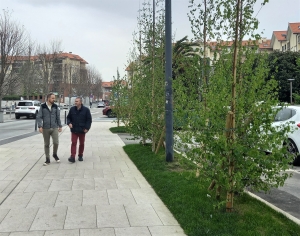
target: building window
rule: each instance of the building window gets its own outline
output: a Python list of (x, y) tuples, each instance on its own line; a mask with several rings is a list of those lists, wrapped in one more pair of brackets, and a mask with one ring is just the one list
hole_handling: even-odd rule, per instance
[(287, 49), (289, 52), (290, 48), (290, 42), (288, 42), (287, 45)]

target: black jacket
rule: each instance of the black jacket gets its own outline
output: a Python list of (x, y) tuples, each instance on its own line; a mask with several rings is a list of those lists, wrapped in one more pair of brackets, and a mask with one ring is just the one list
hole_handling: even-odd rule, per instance
[(46, 104), (47, 103), (43, 103), (40, 108), (36, 118), (37, 120), (38, 126), (39, 128), (42, 127), (45, 129), (55, 128), (62, 127), (60, 117), (60, 110), (59, 110), (57, 105), (52, 103), (51, 112)]
[(85, 129), (89, 130), (91, 126), (92, 120), (91, 114), (89, 109), (86, 107), (82, 105), (80, 109), (78, 110), (76, 106), (71, 107), (67, 116), (67, 125), (72, 124), (73, 128), (72, 127), (71, 132), (76, 133), (84, 133), (84, 129)]

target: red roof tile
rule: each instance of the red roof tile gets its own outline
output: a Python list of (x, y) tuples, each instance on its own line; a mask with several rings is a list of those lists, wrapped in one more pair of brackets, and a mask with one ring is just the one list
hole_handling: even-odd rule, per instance
[(103, 88), (108, 87), (112, 87), (113, 85), (113, 81), (109, 81), (111, 82), (102, 82), (102, 87), (105, 87)]
[(269, 39), (265, 39), (260, 43), (259, 44), (259, 48), (262, 49), (272, 49), (271, 44), (271, 40)]
[(289, 26), (293, 34), (300, 34), (300, 22), (295, 22), (297, 23), (289, 23)]
[(75, 54), (69, 53), (61, 53), (57, 55), (59, 56), (57, 57), (62, 58), (69, 58), (71, 59), (78, 60), (82, 63), (87, 64), (89, 63), (87, 62), (82, 58), (79, 56)]
[(274, 36), (275, 36), (278, 41), (286, 41), (287, 39), (286, 40), (287, 31), (273, 31)]
[[(84, 59), (79, 56), (75, 54), (67, 53), (59, 53), (57, 54), (48, 54), (46, 55), (48, 59), (55, 58), (64, 58), (62, 59), (69, 58), (75, 60), (77, 60), (81, 62), (81, 63), (88, 64)], [(17, 57), (13, 57), (13, 60), (19, 61), (23, 61), (28, 60), (28, 56), (15, 56)], [(38, 60), (40, 56), (36, 55), (35, 56), (31, 56), (30, 59), (31, 61)]]

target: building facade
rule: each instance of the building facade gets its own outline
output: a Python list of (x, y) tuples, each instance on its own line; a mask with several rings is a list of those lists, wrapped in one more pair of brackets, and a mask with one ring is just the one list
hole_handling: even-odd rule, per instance
[(65, 102), (65, 98), (76, 95), (76, 87), (86, 75), (86, 66), (88, 63), (81, 57), (71, 52), (67, 53), (62, 51), (52, 54), (41, 54), (33, 56), (22, 56), (13, 58), (12, 62), (9, 69), (11, 78), (15, 77), (17, 82), (12, 90), (7, 93), (13, 95), (20, 95), (27, 99), (32, 99), (41, 101), (45, 101), (45, 95), (50, 92), (52, 92), (56, 94), (58, 98), (58, 102)]

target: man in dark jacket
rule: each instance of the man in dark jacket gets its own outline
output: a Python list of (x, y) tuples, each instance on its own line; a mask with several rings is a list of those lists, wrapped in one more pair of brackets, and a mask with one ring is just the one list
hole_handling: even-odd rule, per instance
[(59, 110), (57, 105), (54, 103), (55, 99), (55, 94), (51, 93), (47, 95), (47, 100), (46, 102), (42, 104), (36, 117), (39, 130), (39, 132), (43, 134), (44, 142), (44, 148), (45, 152), (46, 160), (44, 164), (46, 166), (50, 164), (50, 136), (52, 137), (53, 145), (53, 156), (56, 161), (57, 162), (61, 162), (60, 161), (57, 155), (58, 145), (59, 145), (58, 132), (62, 132), (62, 127), (60, 117), (60, 110)]
[(82, 98), (78, 96), (75, 100), (75, 106), (71, 107), (67, 116), (67, 123), (71, 130), (71, 142), (72, 140), (71, 149), (71, 155), (69, 159), (68, 160), (73, 163), (75, 162), (76, 151), (77, 143), (78, 138), (79, 140), (78, 161), (83, 161), (83, 156), (85, 137), (86, 134), (89, 130), (91, 126), (92, 120), (91, 114), (89, 109), (82, 104)]

